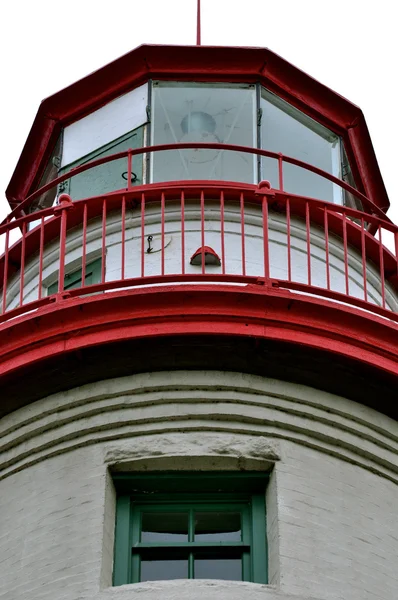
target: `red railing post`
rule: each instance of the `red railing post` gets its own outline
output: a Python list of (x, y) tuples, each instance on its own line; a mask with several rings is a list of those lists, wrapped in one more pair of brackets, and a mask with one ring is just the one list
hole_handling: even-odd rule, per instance
[(107, 202), (105, 197), (102, 203), (102, 239), (101, 262), (101, 283), (105, 283), (106, 265), (106, 231), (107, 209)]
[(282, 153), (279, 153), (278, 158), (278, 169), (279, 185), (279, 189), (280, 191), (284, 191), (283, 172), (283, 157)]
[(184, 191), (181, 191), (181, 259), (182, 269), (181, 271), (184, 276), (185, 273), (185, 196)]
[(204, 192), (205, 191), (201, 190), (200, 195), (201, 217), (201, 254), (202, 270), (202, 274), (205, 274), (205, 209), (204, 196)]
[(145, 271), (145, 242), (144, 238), (145, 232), (145, 195), (143, 192), (141, 195), (141, 277), (144, 277)]
[(288, 272), (288, 281), (291, 281), (292, 277), (292, 269), (291, 246), (291, 217), (290, 204), (290, 200), (288, 197), (286, 200), (286, 217), (287, 239), (287, 250)]
[(308, 281), (307, 282), (310, 287), (312, 283), (311, 278), (311, 235), (310, 214), (310, 210), (309, 203), (310, 202), (306, 201), (305, 206), (305, 213), (306, 229), (307, 251), (307, 277)]
[(245, 227), (244, 204), (244, 195), (242, 192), (240, 195), (240, 200), (241, 222), (241, 244), (242, 266), (242, 275), (244, 276), (246, 275), (246, 271), (245, 248)]
[(88, 218), (87, 211), (87, 203), (85, 203), (83, 209), (83, 226), (82, 249), (82, 287), (86, 286), (85, 285), (86, 273), (86, 264), (87, 242), (87, 222)]
[(165, 273), (165, 195), (162, 191), (161, 198), (161, 274), (164, 275)]
[(330, 265), (330, 261), (329, 238), (329, 232), (328, 215), (328, 211), (325, 206), (324, 213), (324, 224), (325, 246), (325, 251), (326, 279), (327, 289), (330, 290), (331, 288)]
[(5, 244), (4, 261), (3, 284), (3, 288), (2, 309), (2, 313), (6, 312), (7, 295), (8, 273), (8, 263), (9, 241), (9, 230), (7, 227), (6, 231)]
[(342, 216), (343, 222), (343, 242), (344, 260), (345, 282), (345, 292), (348, 297), (349, 295), (349, 258), (348, 254), (347, 231), (347, 226), (346, 215), (344, 211)]
[(131, 190), (132, 186), (131, 184), (132, 174), (132, 148), (128, 149), (128, 159), (127, 178), (127, 183), (128, 181), (127, 189), (130, 190)]
[(398, 228), (394, 235), (395, 241), (395, 250), (396, 268), (396, 275), (398, 279)]
[(268, 197), (275, 198), (275, 193), (272, 189), (269, 181), (263, 181), (259, 183), (259, 184), (255, 194), (262, 197), (262, 205), (263, 227), (263, 240), (264, 274), (264, 279), (269, 279), (270, 277), (269, 243), (269, 225), (268, 202)]
[(54, 210), (54, 214), (61, 213), (60, 228), (60, 240), (59, 263), (58, 288), (58, 293), (62, 293), (64, 290), (65, 268), (66, 243), (67, 225), (67, 213), (69, 209), (73, 209), (73, 203), (69, 195), (65, 194), (61, 194), (58, 200), (58, 206)]
[(225, 260), (225, 210), (224, 193), (223, 189), (220, 194), (220, 208), (221, 230), (221, 257), (222, 273), (224, 276), (226, 271)]
[(367, 295), (367, 273), (366, 250), (366, 242), (365, 231), (366, 233), (365, 223), (363, 218), (361, 218), (361, 249), (362, 267), (363, 281), (364, 299), (367, 303), (368, 298)]
[(42, 288), (43, 270), (44, 248), (44, 218), (42, 217), (40, 221), (40, 231), (39, 254), (39, 271), (38, 294), (39, 301), (42, 297)]
[(125, 241), (126, 219), (126, 200), (124, 194), (122, 198), (121, 223), (121, 279), (124, 280), (125, 278)]
[(384, 250), (382, 238), (382, 227), (380, 224), (379, 229), (379, 255), (380, 259), (379, 261), (380, 265), (381, 289), (381, 293), (382, 307), (385, 308), (385, 284), (384, 261)]

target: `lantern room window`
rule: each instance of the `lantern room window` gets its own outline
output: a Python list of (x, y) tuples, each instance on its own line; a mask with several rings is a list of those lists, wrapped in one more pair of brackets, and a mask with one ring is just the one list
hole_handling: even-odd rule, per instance
[[(342, 178), (341, 138), (277, 96), (262, 88), (260, 104), (261, 114), (261, 147), (266, 150), (281, 153), (286, 156), (298, 159), (338, 178)], [(326, 179), (300, 167), (284, 162), (283, 169), (283, 182), (285, 191), (296, 194), (342, 204), (342, 188)], [(262, 179), (270, 180), (272, 187), (278, 187), (278, 165), (274, 159), (263, 157), (262, 162)]]
[[(110, 155), (151, 145), (174, 144), (225, 144), (265, 150), (298, 160), (355, 186), (341, 137), (257, 83), (213, 83), (153, 81), (131, 91), (66, 127), (55, 149), (56, 154), (42, 179), (42, 184), (47, 183), (46, 177), (67, 174), (75, 168)], [(277, 159), (248, 152), (194, 147), (189, 149), (175, 149), (133, 155), (130, 185), (186, 180), (218, 180), (254, 184), (267, 179), (276, 190), (281, 186)], [(128, 175), (127, 158), (122, 158), (104, 163), (73, 176), (60, 184), (57, 193), (68, 192), (74, 200), (105, 194), (126, 188)], [(294, 194), (357, 207), (355, 199), (333, 182), (300, 166), (283, 161), (283, 191)], [(33, 210), (51, 204), (56, 192), (51, 190), (33, 206)]]
[[(256, 147), (256, 130), (255, 125), (256, 103), (256, 92), (255, 85), (214, 84), (153, 82), (152, 127), (152, 144), (205, 143), (218, 143)], [(211, 149), (190, 149), (154, 153), (152, 157), (151, 178), (153, 182), (176, 180), (223, 180), (253, 183), (256, 179), (256, 155)]]

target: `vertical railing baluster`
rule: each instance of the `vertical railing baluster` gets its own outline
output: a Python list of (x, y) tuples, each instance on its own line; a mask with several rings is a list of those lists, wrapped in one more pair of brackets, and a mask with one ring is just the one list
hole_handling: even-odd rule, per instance
[(382, 226), (380, 222), (379, 229), (379, 258), (380, 266), (381, 286), (382, 307), (386, 308), (385, 293), (385, 283), (384, 260), (384, 250), (382, 238)]
[(132, 148), (128, 149), (128, 157), (127, 176), (127, 181), (128, 183), (127, 188), (129, 191), (132, 187), (131, 183), (132, 175)]
[(125, 241), (126, 225), (126, 200), (124, 195), (122, 196), (121, 225), (121, 279), (124, 280), (125, 278), (125, 247), (126, 239)]
[(83, 216), (82, 249), (82, 287), (86, 286), (85, 285), (86, 273), (86, 265), (87, 243), (87, 225), (88, 219), (87, 210), (87, 202), (85, 202), (83, 209)]
[(268, 198), (264, 194), (262, 202), (263, 224), (263, 236), (264, 258), (264, 275), (265, 279), (270, 279), (270, 272), (269, 249), (269, 234), (268, 211)]
[(310, 208), (308, 200), (306, 203), (306, 208), (305, 212), (306, 218), (306, 229), (307, 251), (307, 273), (308, 285), (311, 285), (312, 282), (311, 277), (311, 250), (310, 227)]
[(343, 245), (344, 259), (345, 281), (345, 292), (348, 297), (349, 295), (349, 267), (348, 254), (347, 231), (347, 224), (346, 215), (344, 212), (342, 216), (343, 232)]
[(220, 196), (220, 207), (221, 229), (221, 257), (222, 273), (224, 276), (226, 272), (225, 259), (225, 208), (224, 195), (224, 191), (221, 191)]
[(395, 252), (396, 270), (396, 275), (398, 278), (398, 230), (397, 230), (394, 235), (395, 241)]
[(162, 192), (161, 197), (161, 275), (164, 276), (165, 272), (165, 196), (164, 192)]
[(205, 212), (204, 193), (202, 189), (200, 197), (201, 211), (201, 252), (202, 270), (202, 274), (205, 274), (205, 249), (204, 251), (205, 243)]
[(244, 205), (244, 195), (242, 192), (240, 195), (240, 201), (241, 223), (241, 246), (242, 268), (242, 275), (244, 276), (246, 275), (245, 252), (245, 228)]
[(2, 311), (3, 315), (6, 311), (7, 297), (8, 273), (9, 249), (9, 229), (7, 225), (5, 237), (4, 261), (3, 284), (2, 307)]
[(327, 289), (330, 290), (331, 288), (330, 265), (330, 260), (329, 237), (328, 214), (327, 208), (325, 206), (324, 213), (324, 222), (325, 244), (325, 255), (326, 277)]
[(287, 238), (287, 250), (288, 272), (288, 281), (292, 281), (292, 270), (291, 247), (291, 219), (290, 200), (288, 197), (286, 200), (286, 216)]
[(368, 300), (367, 291), (367, 273), (366, 252), (365, 223), (363, 218), (361, 218), (361, 251), (362, 263), (363, 281), (364, 299), (367, 303)]
[(60, 262), (59, 267), (58, 290), (58, 293), (62, 293), (64, 291), (65, 277), (65, 267), (66, 245), (67, 219), (67, 209), (64, 207), (61, 212), (60, 225), (60, 247), (59, 258)]
[(183, 276), (185, 273), (185, 195), (183, 189), (181, 192), (181, 261), (182, 267), (181, 272)]
[(279, 185), (279, 189), (280, 191), (284, 191), (283, 172), (283, 157), (282, 153), (279, 153), (278, 160), (278, 169)]
[(105, 282), (106, 255), (106, 225), (107, 211), (106, 200), (104, 197), (102, 205), (102, 246), (101, 259), (102, 257), (101, 264), (101, 283)]
[(145, 232), (145, 195), (143, 192), (141, 195), (141, 277), (144, 277), (145, 271), (145, 238), (144, 240)]
[(24, 222), (22, 226), (22, 237), (21, 250), (20, 273), (20, 292), (19, 301), (21, 307), (23, 305), (24, 287), (25, 256), (26, 248), (26, 223)]
[(39, 269), (38, 292), (38, 298), (40, 301), (42, 297), (43, 267), (44, 243), (44, 217), (41, 217), (40, 224), (40, 230), (39, 253)]

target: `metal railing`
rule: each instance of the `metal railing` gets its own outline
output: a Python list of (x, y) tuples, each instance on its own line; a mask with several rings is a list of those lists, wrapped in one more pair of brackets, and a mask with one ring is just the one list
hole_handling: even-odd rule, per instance
[[(0, 237), (5, 251), (0, 259), (1, 305), (1, 322), (52, 303), (79, 296), (131, 287), (164, 284), (171, 282), (229, 282), (235, 284), (269, 283), (273, 286), (337, 301), (397, 321), (398, 230), (380, 209), (354, 188), (317, 168), (277, 153), (231, 145), (189, 143), (142, 148), (107, 156), (77, 168), (42, 187), (12, 211), (0, 226)], [(210, 181), (185, 181), (132, 186), (133, 159), (136, 154), (178, 149), (230, 150), (257, 154), (278, 160), (279, 189), (272, 189), (266, 184), (258, 185)], [(52, 187), (87, 170), (123, 157), (127, 159), (127, 188), (103, 195), (71, 202), (65, 195), (60, 197), (58, 205), (30, 214), (23, 214), (29, 205)], [(283, 162), (290, 163), (323, 177), (354, 195), (369, 212), (365, 212), (320, 200), (296, 196), (283, 190)], [(65, 277), (72, 268), (80, 268), (82, 286), (65, 291)], [(100, 274), (97, 281), (87, 284), (86, 271), (93, 257), (101, 260)], [(206, 266), (205, 245), (217, 246), (215, 250), (221, 255), (219, 268)], [(155, 231), (159, 242), (156, 267), (148, 247), (148, 237)], [(190, 253), (200, 246), (202, 255), (199, 268), (189, 264)], [(167, 238), (174, 235), (175, 246), (172, 253), (167, 249)], [(49, 282), (58, 284), (58, 293), (48, 295)], [(21, 238), (12, 245), (12, 234), (21, 231)], [(112, 245), (112, 265), (106, 251)], [(29, 232), (29, 226), (35, 222), (39, 224)], [(384, 243), (388, 237), (389, 249)], [(377, 232), (375, 237), (368, 230)]]

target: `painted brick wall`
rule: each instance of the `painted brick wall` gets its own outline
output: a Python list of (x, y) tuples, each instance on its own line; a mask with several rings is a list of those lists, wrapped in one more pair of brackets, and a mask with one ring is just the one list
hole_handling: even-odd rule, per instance
[[(256, 600), (395, 600), (398, 587), (396, 560), (398, 553), (397, 484), (397, 423), (363, 406), (307, 387), (235, 373), (202, 372), (145, 374), (97, 383), (46, 398), (5, 417), (1, 422), (2, 466), (0, 489), (0, 600), (129, 600), (140, 597), (150, 600), (182, 598), (239, 600), (245, 595)], [(221, 582), (160, 582), (110, 588), (113, 547), (114, 493), (107, 471), (108, 467), (121, 470), (180, 469), (274, 469), (266, 496), (269, 549), (270, 586)]]

